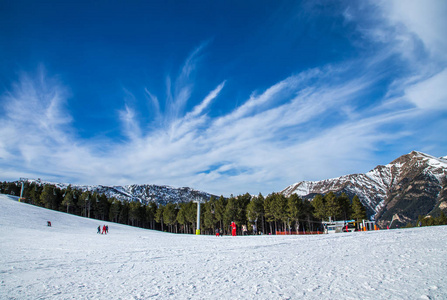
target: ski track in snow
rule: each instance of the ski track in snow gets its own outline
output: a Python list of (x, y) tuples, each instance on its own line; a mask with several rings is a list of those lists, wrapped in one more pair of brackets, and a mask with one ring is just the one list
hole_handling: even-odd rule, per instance
[[(0, 299), (7, 299), (446, 299), (447, 250), (446, 243), (447, 226), (312, 236), (271, 236), (221, 237), (172, 234), (136, 228), (108, 222), (110, 230), (109, 235), (97, 235), (96, 228), (104, 222), (53, 211), (18, 202), (5, 195), (0, 195)], [(45, 226), (48, 219), (52, 222), (52, 227)]]

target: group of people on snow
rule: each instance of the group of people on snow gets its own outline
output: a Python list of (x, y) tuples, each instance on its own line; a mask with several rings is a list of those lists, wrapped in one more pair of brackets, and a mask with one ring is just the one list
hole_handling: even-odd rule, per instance
[[(233, 220), (230, 225), (232, 237), (237, 235), (237, 226), (235, 222)], [(222, 236), (223, 234), (223, 232), (221, 228), (217, 228), (216, 230), (215, 228), (215, 233), (216, 237)], [(245, 225), (242, 225), (242, 235), (248, 235), (248, 232), (247, 225), (243, 224)], [(257, 233), (257, 228), (255, 224), (251, 226), (253, 226), (253, 234), (256, 235)]]
[(103, 225), (102, 229), (102, 233), (101, 230), (101, 226), (99, 225), (97, 229), (97, 234), (107, 234), (108, 232), (108, 225)]

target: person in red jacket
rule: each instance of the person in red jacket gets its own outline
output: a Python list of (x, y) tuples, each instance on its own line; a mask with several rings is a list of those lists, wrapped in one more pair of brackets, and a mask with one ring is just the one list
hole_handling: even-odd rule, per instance
[(231, 223), (232, 231), (232, 236), (236, 236), (236, 225), (234, 221)]
[(102, 234), (107, 234), (106, 230), (106, 226), (104, 224), (103, 227)]

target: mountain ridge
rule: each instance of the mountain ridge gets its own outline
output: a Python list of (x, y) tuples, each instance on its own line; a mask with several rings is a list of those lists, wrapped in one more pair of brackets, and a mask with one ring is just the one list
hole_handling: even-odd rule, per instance
[(105, 195), (109, 198), (114, 197), (121, 201), (138, 201), (144, 204), (148, 204), (150, 202), (154, 202), (158, 204), (165, 205), (168, 203), (188, 202), (192, 200), (199, 201), (204, 201), (215, 195), (214, 195), (188, 187), (174, 187), (167, 185), (137, 184), (118, 186), (94, 185), (83, 185), (60, 183), (55, 183), (43, 181), (39, 179), (35, 180), (29, 178), (27, 182), (34, 182), (41, 185), (49, 184), (56, 186), (61, 189), (65, 189), (69, 186), (75, 189), (86, 191), (94, 192)]
[(446, 179), (447, 175), (447, 157), (436, 157), (417, 151), (412, 152), (401, 156), (386, 165), (379, 165), (366, 173), (345, 175), (335, 178), (318, 181), (301, 181), (287, 187), (280, 192), (287, 197), (294, 193), (303, 198), (311, 198), (316, 194), (325, 194), (329, 192), (345, 193), (350, 196), (357, 195), (365, 206), (369, 216), (383, 226), (396, 220), (402, 224), (417, 219), (417, 214), (426, 215), (438, 209), (444, 209), (447, 205)]

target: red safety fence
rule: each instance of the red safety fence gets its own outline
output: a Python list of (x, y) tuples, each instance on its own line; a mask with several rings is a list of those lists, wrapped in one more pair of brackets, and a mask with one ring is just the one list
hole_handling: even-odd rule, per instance
[(323, 234), (323, 232), (321, 231), (308, 231), (304, 232), (288, 231), (276, 231), (276, 235), (308, 235)]

